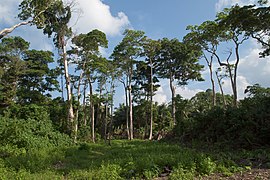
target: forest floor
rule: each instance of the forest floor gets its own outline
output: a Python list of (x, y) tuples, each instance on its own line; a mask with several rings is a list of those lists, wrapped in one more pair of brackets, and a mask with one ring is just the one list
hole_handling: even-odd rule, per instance
[(229, 177), (225, 177), (221, 174), (215, 174), (201, 178), (201, 180), (218, 180), (222, 179), (227, 180), (269, 180), (270, 178), (270, 169), (251, 169), (251, 170), (243, 172), (240, 172), (236, 173)]
[[(254, 169), (247, 171), (243, 172), (239, 172), (232, 175), (228, 177), (225, 176), (221, 173), (217, 173), (207, 176), (193, 178), (196, 180), (269, 180), (270, 178), (270, 169)], [(164, 176), (166, 177), (159, 177), (153, 179), (155, 180), (168, 180), (169, 178), (169, 176)]]
[(37, 179), (104, 179), (108, 180), (113, 179), (148, 179), (163, 180), (170, 179), (174, 180), (183, 179), (200, 179), (204, 180), (213, 179), (270, 179), (270, 155), (269, 150), (260, 149), (249, 151), (247, 150), (221, 151), (217, 149), (213, 150), (201, 150), (194, 148), (185, 147), (172, 143), (136, 140), (131, 141), (121, 140), (113, 140), (111, 146), (104, 143), (98, 143), (94, 144), (88, 143), (82, 143), (75, 146), (49, 149), (32, 150), (28, 152), (9, 154), (2, 157), (0, 152), (0, 179)]

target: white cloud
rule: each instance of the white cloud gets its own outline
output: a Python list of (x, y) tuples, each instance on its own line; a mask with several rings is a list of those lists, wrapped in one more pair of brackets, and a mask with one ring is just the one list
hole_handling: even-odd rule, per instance
[(181, 95), (183, 97), (187, 99), (193, 98), (192, 97), (199, 92), (203, 91), (205, 90), (199, 89), (190, 89), (187, 87), (180, 87), (176, 89), (176, 93)]
[[(244, 92), (247, 86), (251, 85), (248, 81), (246, 77), (242, 76), (238, 76), (237, 79), (237, 89), (238, 99), (243, 99), (246, 95), (245, 96)], [(224, 93), (227, 94), (232, 94), (232, 90), (231, 83), (229, 79), (226, 79), (222, 82), (224, 82), (223, 87)]]
[(159, 88), (154, 97), (153, 96), (153, 101), (158, 102), (158, 104), (160, 104), (168, 102), (169, 96), (169, 94), (164, 92), (164, 88), (162, 86), (160, 87)]
[(216, 6), (216, 11), (222, 11), (224, 8), (229, 7), (233, 5), (236, 5), (237, 4), (241, 6), (251, 4), (253, 4), (257, 1), (255, 0), (220, 0), (216, 3), (215, 8)]
[(249, 83), (252, 84), (258, 83), (263, 86), (269, 87), (270, 85), (269, 79), (270, 73), (270, 57), (263, 58), (259, 58), (259, 53), (261, 50), (257, 48), (255, 48), (249, 50), (250, 53), (246, 56), (241, 59), (239, 65), (239, 75), (244, 76), (247, 80), (248, 78)]
[[(117, 16), (113, 16), (110, 10), (110, 7), (102, 2), (102, 0), (78, 0), (78, 5), (82, 12), (81, 16), (78, 20), (78, 21), (74, 27), (74, 29), (81, 33), (86, 33), (94, 29), (98, 29), (102, 31), (108, 35), (114, 36), (115, 35), (121, 34), (121, 30), (122, 30), (130, 25), (130, 23), (127, 16), (122, 12), (118, 12)], [(75, 21), (75, 19), (72, 20), (74, 24), (77, 19), (77, 17)]]
[[(160, 80), (160, 84), (162, 84), (162, 85), (158, 90), (156, 93), (156, 94), (153, 99), (155, 101), (159, 103), (157, 104), (167, 103), (171, 101), (171, 91), (169, 85), (169, 80), (165, 79), (161, 79), (163, 80)], [(179, 87), (179, 85), (176, 89), (176, 94), (178, 94), (187, 99), (189, 99), (195, 95), (197, 93), (205, 90), (199, 89), (191, 89), (187, 86), (183, 87)]]

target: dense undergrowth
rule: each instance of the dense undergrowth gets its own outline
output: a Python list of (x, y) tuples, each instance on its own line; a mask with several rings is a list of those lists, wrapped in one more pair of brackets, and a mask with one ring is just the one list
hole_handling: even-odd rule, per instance
[(185, 118), (180, 121), (174, 129), (167, 137), (168, 140), (179, 141), (183, 143), (188, 144), (193, 141), (211, 145), (215, 144), (223, 148), (228, 146), (241, 149), (256, 149), (270, 146), (270, 97), (263, 95), (255, 97), (249, 97), (240, 101), (238, 107), (232, 107), (222, 108), (217, 106), (199, 113), (191, 113)]

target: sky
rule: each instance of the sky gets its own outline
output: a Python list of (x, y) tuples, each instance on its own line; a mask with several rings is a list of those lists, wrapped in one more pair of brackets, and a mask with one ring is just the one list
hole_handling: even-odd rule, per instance
[[(173, 0), (77, 0), (74, 13), (73, 18), (70, 24), (76, 34), (82, 33), (86, 33), (94, 29), (98, 29), (106, 33), (109, 43), (108, 49), (101, 49), (102, 53), (105, 57), (109, 57), (112, 52), (114, 47), (120, 42), (123, 37), (122, 34), (125, 29), (143, 30), (149, 38), (156, 39), (160, 39), (165, 37), (170, 38), (177, 38), (180, 40), (189, 32), (185, 29), (189, 25), (198, 25), (207, 20), (214, 20), (216, 13), (220, 11), (224, 8), (235, 4), (244, 5), (254, 3), (256, 0), (191, 0), (187, 1)], [(260, 45), (253, 40), (249, 40), (241, 49), (241, 57), (238, 74), (238, 90), (239, 98), (243, 98), (246, 86), (258, 83), (265, 87), (270, 87), (270, 82), (267, 77), (270, 77), (270, 58), (261, 59), (258, 55), (260, 51)], [(37, 30), (35, 27), (25, 26), (15, 30), (10, 36), (21, 36), (32, 44), (30, 48), (48, 50), (56, 52), (52, 40), (43, 35), (41, 30)], [(19, 22), (16, 17), (18, 6), (22, 0), (0, 0), (0, 30), (4, 28), (9, 27)], [(190, 98), (198, 92), (203, 91), (211, 87), (210, 83), (208, 70), (205, 68), (202, 73), (205, 80), (204, 82), (190, 82), (188, 86), (177, 88), (177, 93), (186, 98)], [(171, 95), (169, 87), (168, 80), (161, 80), (162, 85), (156, 94), (154, 100), (161, 103), (170, 101)], [(116, 91), (115, 105), (124, 102), (124, 97), (122, 85), (120, 84)], [(231, 94), (231, 87), (228, 78), (223, 85), (225, 93)], [(203, 59), (199, 61), (203, 64)]]

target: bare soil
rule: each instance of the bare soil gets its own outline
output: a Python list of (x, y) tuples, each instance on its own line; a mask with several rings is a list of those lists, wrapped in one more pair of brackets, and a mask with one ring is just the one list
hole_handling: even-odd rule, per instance
[(227, 177), (226, 177), (221, 174), (214, 174), (212, 175), (199, 178), (197, 179), (204, 180), (270, 180), (270, 169), (251, 169), (253, 170), (242, 172), (236, 173), (231, 176)]

